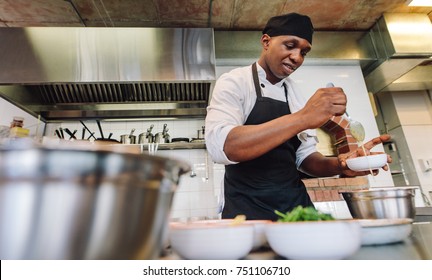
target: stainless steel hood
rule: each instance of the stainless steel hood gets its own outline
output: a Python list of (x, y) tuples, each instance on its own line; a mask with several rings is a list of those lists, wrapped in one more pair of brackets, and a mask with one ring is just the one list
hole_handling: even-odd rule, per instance
[(120, 118), (173, 117), (203, 117), (216, 77), (215, 70), (214, 31), (209, 28), (71, 28), (44, 27), (42, 28), (0, 28), (0, 95), (14, 104), (35, 115), (39, 115), (46, 120), (57, 120), (91, 118), (105, 119)]
[(367, 87), (370, 92), (375, 93), (382, 91), (426, 90), (432, 88), (432, 65), (431, 61), (432, 51), (432, 23), (426, 14), (411, 14), (389, 13), (383, 15), (371, 30), (363, 39), (372, 43), (370, 44), (364, 44), (373, 48), (377, 56), (377, 60), (372, 64), (363, 70)]

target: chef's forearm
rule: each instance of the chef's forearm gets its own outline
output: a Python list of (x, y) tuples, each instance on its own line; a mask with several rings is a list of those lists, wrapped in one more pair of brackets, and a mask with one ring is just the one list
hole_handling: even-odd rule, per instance
[(304, 130), (304, 122), (302, 122), (300, 118), (293, 115), (287, 115), (259, 125), (245, 125), (236, 127), (231, 130), (226, 139), (224, 146), (224, 151), (228, 158), (233, 161), (240, 162), (254, 159), (264, 154), (285, 142), (292, 137), (296, 137), (297, 133)]
[(316, 177), (324, 177), (338, 175), (342, 175), (342, 169), (338, 160), (337, 157), (326, 157), (319, 152), (315, 152), (307, 157), (302, 163), (300, 167), (301, 171), (309, 175)]

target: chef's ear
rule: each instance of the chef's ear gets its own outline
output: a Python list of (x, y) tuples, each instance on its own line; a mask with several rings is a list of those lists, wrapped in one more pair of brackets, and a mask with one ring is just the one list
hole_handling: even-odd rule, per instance
[(267, 34), (263, 34), (261, 38), (261, 43), (264, 49), (265, 47), (265, 49), (268, 48), (270, 40), (271, 40), (271, 37)]

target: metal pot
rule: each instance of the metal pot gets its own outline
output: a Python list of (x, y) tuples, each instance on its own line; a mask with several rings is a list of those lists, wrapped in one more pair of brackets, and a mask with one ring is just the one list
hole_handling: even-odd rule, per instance
[(83, 146), (50, 148), (33, 144), (4, 146), (0, 148), (0, 259), (154, 259), (159, 257), (166, 234), (173, 195), (181, 176), (191, 168), (183, 162), (171, 159), (143, 154), (136, 154), (84, 149)]
[(148, 133), (141, 133), (140, 135), (139, 133), (138, 142), (140, 144), (144, 144), (151, 143), (152, 141), (152, 136), (149, 136)]
[(365, 190), (340, 192), (347, 204), (349, 210), (353, 218), (363, 219), (408, 218), (415, 219), (415, 202), (414, 198), (415, 194), (415, 188), (411, 187), (389, 187), (387, 188), (380, 188)]
[(136, 144), (136, 137), (135, 135), (125, 134), (123, 135), (121, 135), (120, 138), (122, 140), (120, 140), (122, 144)]

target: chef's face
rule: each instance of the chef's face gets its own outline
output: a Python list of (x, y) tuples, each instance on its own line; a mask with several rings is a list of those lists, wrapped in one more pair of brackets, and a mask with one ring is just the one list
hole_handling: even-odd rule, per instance
[(264, 34), (261, 39), (265, 53), (265, 58), (267, 77), (270, 82), (277, 82), (293, 73), (297, 68), (301, 66), (304, 61), (306, 55), (311, 49), (311, 44), (305, 39), (296, 36), (284, 35), (271, 37), (266, 34)]

